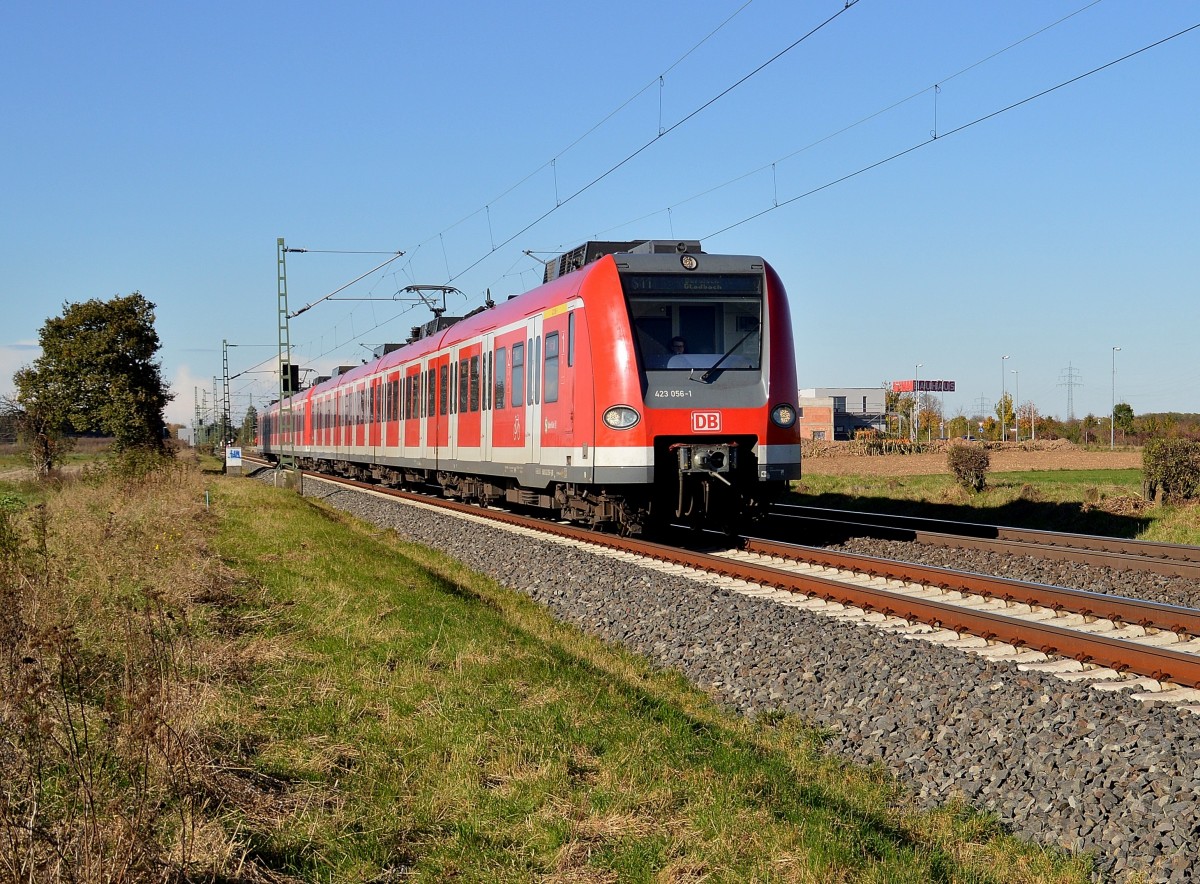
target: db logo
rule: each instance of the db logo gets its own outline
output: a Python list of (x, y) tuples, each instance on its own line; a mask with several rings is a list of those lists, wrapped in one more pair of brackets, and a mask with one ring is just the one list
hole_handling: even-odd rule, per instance
[(691, 414), (691, 428), (693, 432), (721, 432), (721, 416), (720, 412), (705, 412), (693, 411)]

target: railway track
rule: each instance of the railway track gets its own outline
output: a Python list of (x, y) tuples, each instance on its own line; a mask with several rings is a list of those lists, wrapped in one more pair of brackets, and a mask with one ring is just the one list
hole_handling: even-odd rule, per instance
[(887, 631), (955, 646), (1030, 669), (1055, 673), (1069, 680), (1090, 680), (1099, 690), (1134, 690), (1139, 700), (1170, 702), (1200, 715), (1200, 610), (1146, 601), (754, 539), (746, 539), (742, 549), (713, 552), (608, 535), (572, 526), (348, 480), (309, 474), (318, 480), (435, 507), (623, 555), (637, 556), (676, 571), (718, 576), (735, 590), (750, 595), (768, 595), (780, 603), (871, 623)]
[(835, 535), (864, 536), (913, 542), (923, 545), (1021, 555), (1200, 580), (1200, 547), (1093, 535), (1086, 535), (895, 515), (818, 508), (793, 505), (780, 505), (773, 514), (776, 521), (789, 526), (804, 525), (802, 530)]

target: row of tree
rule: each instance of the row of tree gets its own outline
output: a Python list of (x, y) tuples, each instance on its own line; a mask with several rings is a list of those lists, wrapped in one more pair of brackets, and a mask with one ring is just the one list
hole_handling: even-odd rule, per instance
[[(996, 405), (993, 413), (968, 415), (961, 410), (953, 416), (944, 416), (940, 399), (932, 394), (921, 394), (916, 419), (919, 438), (924, 439), (971, 437), (986, 440), (1064, 439), (1083, 445), (1107, 442), (1112, 439), (1122, 444), (1141, 445), (1154, 438), (1178, 438), (1200, 440), (1200, 414), (1166, 413), (1135, 415), (1129, 403), (1117, 403), (1112, 415), (1089, 415), (1065, 420), (1043, 413), (1030, 400), (1015, 405), (1012, 395), (1005, 393)], [(902, 437), (910, 434), (914, 402), (912, 394), (893, 393), (888, 383), (884, 385), (887, 403), (889, 434)]]

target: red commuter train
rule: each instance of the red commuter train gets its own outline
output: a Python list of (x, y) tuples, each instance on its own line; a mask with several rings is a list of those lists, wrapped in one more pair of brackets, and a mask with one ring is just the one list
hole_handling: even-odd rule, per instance
[(259, 450), (273, 461), (290, 454), (301, 467), (400, 486), (439, 486), (444, 495), (485, 505), (499, 501), (544, 508), (560, 518), (636, 534), (653, 524), (679, 520), (729, 529), (762, 509), (800, 474), (800, 444), (795, 401), (797, 390), (792, 330), (785, 290), (775, 271), (760, 257), (706, 254), (697, 242), (642, 241), (629, 243), (588, 243), (548, 265), (544, 285), (459, 319), (441, 316), (414, 332), (413, 340), (365, 364), (347, 369), (270, 406), (260, 417)]

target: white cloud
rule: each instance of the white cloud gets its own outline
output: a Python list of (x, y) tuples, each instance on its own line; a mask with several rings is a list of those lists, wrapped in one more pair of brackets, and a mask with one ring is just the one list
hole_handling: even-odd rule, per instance
[(15, 393), (15, 386), (13, 382), (13, 374), (20, 368), (33, 362), (40, 354), (40, 345), (35, 341), (19, 341), (11, 344), (0, 345), (0, 395), (8, 396)]

